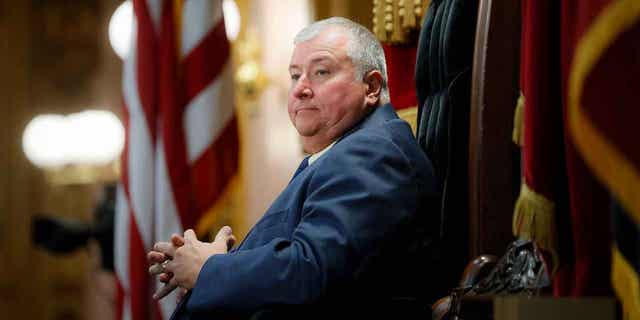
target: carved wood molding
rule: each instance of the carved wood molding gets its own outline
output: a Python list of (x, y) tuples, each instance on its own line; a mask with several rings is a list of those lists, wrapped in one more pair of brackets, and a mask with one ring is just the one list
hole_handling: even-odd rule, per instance
[(418, 39), (415, 35), (420, 30), (424, 13), (430, 1), (428, 0), (373, 0), (373, 32), (382, 43), (401, 44), (414, 42)]

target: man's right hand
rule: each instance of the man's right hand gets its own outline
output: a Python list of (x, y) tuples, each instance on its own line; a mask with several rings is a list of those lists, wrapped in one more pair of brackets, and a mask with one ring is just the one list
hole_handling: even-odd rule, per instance
[(147, 258), (151, 265), (149, 268), (149, 272), (151, 276), (156, 276), (160, 282), (164, 283), (166, 284), (154, 294), (154, 298), (161, 299), (175, 289), (178, 286), (169, 283), (173, 276), (170, 272), (165, 272), (165, 265), (172, 259), (175, 254), (175, 251), (184, 244), (184, 238), (174, 233), (171, 237), (170, 242), (158, 242), (154, 245), (153, 250), (148, 253)]

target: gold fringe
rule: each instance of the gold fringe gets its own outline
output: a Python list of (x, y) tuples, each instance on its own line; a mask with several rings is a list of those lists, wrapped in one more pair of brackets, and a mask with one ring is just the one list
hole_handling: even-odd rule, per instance
[(415, 136), (416, 136), (417, 126), (417, 116), (418, 110), (417, 106), (413, 106), (411, 107), (398, 110), (397, 111), (398, 117), (408, 122), (411, 128), (414, 135)]
[(415, 0), (411, 1), (403, 0), (373, 0), (372, 11), (372, 31), (383, 44), (415, 44), (417, 41), (417, 35), (422, 25), (422, 21), (429, 6), (430, 0)]
[(524, 128), (525, 124), (524, 122), (524, 118), (525, 98), (522, 92), (520, 92), (514, 114), (513, 129), (512, 135), (512, 139), (514, 143), (521, 147), (524, 145)]
[(628, 320), (640, 320), (640, 280), (638, 275), (619, 251), (617, 247), (614, 244), (612, 251), (612, 268), (611, 279), (616, 292), (622, 299), (623, 311), (623, 319)]
[(519, 238), (533, 241), (542, 248), (551, 253), (552, 257), (551, 265), (552, 273), (555, 273), (558, 263), (558, 258), (556, 245), (555, 204), (544, 196), (532, 190), (524, 183), (521, 186), (520, 194), (516, 202), (515, 206), (512, 226), (514, 235)]

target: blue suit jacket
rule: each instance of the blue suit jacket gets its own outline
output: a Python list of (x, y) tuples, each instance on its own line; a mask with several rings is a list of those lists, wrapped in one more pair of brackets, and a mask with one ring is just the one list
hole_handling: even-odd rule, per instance
[(431, 163), (417, 144), (409, 126), (405, 121), (398, 119), (390, 104), (378, 108), (336, 142), (334, 146), (308, 167), (295, 176), (237, 248), (226, 254), (211, 256), (201, 269), (195, 286), (188, 297), (178, 307), (172, 318), (200, 318), (210, 318), (214, 314), (237, 315), (248, 315), (261, 310), (309, 310), (314, 306), (325, 311), (337, 305), (361, 305), (372, 310), (372, 305), (381, 306), (387, 298), (407, 296), (406, 287), (416, 280), (407, 265), (416, 263), (408, 250), (417, 246), (429, 246), (436, 235), (438, 222), (437, 211), (427, 212), (422, 211), (424, 200), (436, 197)]

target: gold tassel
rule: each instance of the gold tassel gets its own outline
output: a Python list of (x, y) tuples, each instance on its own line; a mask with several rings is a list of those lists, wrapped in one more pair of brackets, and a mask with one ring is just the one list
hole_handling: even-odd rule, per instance
[(558, 258), (556, 244), (555, 207), (554, 203), (542, 195), (532, 190), (524, 183), (521, 186), (520, 194), (515, 205), (512, 228), (515, 236), (521, 239), (534, 241), (537, 245), (551, 254), (552, 258), (551, 265), (552, 273), (555, 273), (558, 265)]
[(525, 98), (521, 91), (520, 93), (515, 110), (514, 116), (512, 138), (513, 142), (519, 146), (522, 147), (524, 143), (524, 118)]
[(430, 1), (426, 0), (373, 0), (372, 13), (372, 31), (383, 44), (413, 44), (417, 43), (417, 36), (422, 24), (422, 20), (427, 9)]

